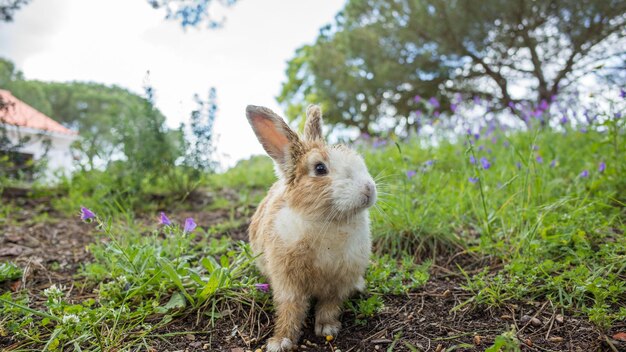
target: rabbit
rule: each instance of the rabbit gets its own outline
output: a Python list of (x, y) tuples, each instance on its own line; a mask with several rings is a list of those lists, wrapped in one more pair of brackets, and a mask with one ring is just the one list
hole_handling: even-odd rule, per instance
[(369, 209), (377, 200), (376, 186), (361, 156), (344, 145), (326, 145), (322, 132), (322, 113), (318, 106), (312, 105), (307, 108), (304, 134), (302, 138), (289, 127), (282, 118), (269, 109), (251, 105), (246, 108), (247, 118), (259, 141), (273, 161), (278, 179), (259, 206), (252, 218), (249, 228), (249, 237), (252, 250), (257, 257), (256, 264), (262, 274), (269, 279), (277, 315), (273, 336), (267, 341), (267, 350), (271, 352), (292, 350), (297, 344), (311, 299), (315, 299), (315, 334), (321, 336), (336, 336), (341, 326), (339, 318), (343, 301), (356, 291), (362, 291), (365, 286), (364, 276), (371, 252)]

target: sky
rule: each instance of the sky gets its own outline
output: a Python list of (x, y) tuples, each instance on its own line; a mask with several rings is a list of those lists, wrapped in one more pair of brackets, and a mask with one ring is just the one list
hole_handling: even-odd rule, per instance
[(314, 42), (321, 27), (331, 22), (336, 14), (345, 5), (343, 0), (240, 0), (232, 7), (214, 9), (218, 18), (225, 17), (224, 28), (213, 30), (204, 27), (183, 29), (178, 23), (164, 20), (165, 12), (152, 9), (145, 0), (34, 0), (17, 13), (13, 23), (0, 23), (0, 56), (12, 60), (24, 74), (25, 78), (49, 81), (90, 81), (121, 86), (141, 94), (147, 71), (150, 71), (150, 82), (156, 91), (156, 105), (167, 117), (167, 125), (175, 128), (182, 122), (187, 122), (191, 111), (195, 106), (192, 99), (195, 92), (205, 99), (211, 86), (217, 89), (219, 111), (214, 128), (219, 137), (217, 144), (218, 156), (223, 166), (231, 166), (238, 160), (263, 152), (245, 118), (245, 107), (249, 104), (266, 106), (282, 114), (282, 110), (275, 99), (285, 78), (286, 63), (300, 46)]

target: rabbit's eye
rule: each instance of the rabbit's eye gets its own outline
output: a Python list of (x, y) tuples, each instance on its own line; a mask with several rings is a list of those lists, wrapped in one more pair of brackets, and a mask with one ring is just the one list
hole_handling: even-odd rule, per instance
[(318, 176), (322, 176), (328, 174), (328, 172), (327, 168), (325, 164), (320, 162), (315, 165), (315, 174)]

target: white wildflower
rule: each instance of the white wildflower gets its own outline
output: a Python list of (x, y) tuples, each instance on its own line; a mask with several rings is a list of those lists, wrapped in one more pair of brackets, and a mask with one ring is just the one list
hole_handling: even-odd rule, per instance
[(65, 324), (78, 324), (80, 321), (79, 317), (77, 315), (73, 314), (67, 314), (69, 315), (64, 315), (62, 318), (62, 323)]

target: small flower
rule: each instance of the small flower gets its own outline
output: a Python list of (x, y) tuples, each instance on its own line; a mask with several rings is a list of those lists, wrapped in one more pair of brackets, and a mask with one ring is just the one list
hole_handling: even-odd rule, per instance
[(535, 151), (539, 150), (539, 147), (536, 145), (534, 145), (533, 144), (532, 149)]
[(197, 225), (192, 218), (188, 218), (185, 220), (184, 231), (186, 233), (191, 233), (197, 226)]
[(560, 124), (564, 125), (568, 123), (569, 121), (568, 117), (565, 115), (563, 115), (560, 120)]
[(266, 283), (261, 283), (263, 284), (256, 284), (254, 285), (256, 288), (258, 290), (266, 293), (269, 292), (270, 285)]
[(620, 90), (620, 97), (622, 98), (626, 98), (626, 89), (625, 91), (622, 87)]
[(95, 218), (96, 216), (92, 211), (87, 208), (83, 206), (82, 208), (81, 206), (81, 220), (86, 221)]
[(550, 167), (553, 168), (556, 166), (556, 159), (553, 159), (550, 164)]
[(414, 100), (415, 103), (419, 103), (421, 100), (422, 99), (420, 95), (415, 95)]
[(408, 179), (410, 179), (416, 175), (416, 171), (414, 170), (408, 170), (407, 172), (406, 170), (406, 175)]
[(543, 159), (542, 157), (538, 155), (536, 158), (536, 161), (539, 163), (543, 163)]
[(511, 109), (515, 109), (515, 103), (513, 102), (509, 102), (508, 105), (509, 108)]
[(474, 136), (475, 140), (481, 139), (480, 138), (480, 133), (475, 133)]
[(374, 141), (372, 145), (375, 148), (379, 148), (385, 146), (387, 143), (387, 141), (383, 139), (378, 139)]
[(458, 107), (458, 105), (453, 103), (450, 105), (450, 109), (454, 114), (457, 111)]
[(436, 97), (431, 97), (428, 101), (428, 102), (432, 107), (436, 109), (440, 107), (440, 104)]
[(541, 111), (546, 111), (549, 107), (549, 106), (548, 102), (544, 99), (542, 99), (538, 107), (538, 109), (543, 110)]
[(427, 166), (432, 166), (434, 164), (434, 160), (426, 160), (428, 161), (424, 162), (424, 165)]
[(64, 315), (62, 318), (62, 323), (65, 324), (78, 324), (80, 321), (79, 317), (77, 315), (73, 314), (67, 314), (69, 315)]
[(587, 178), (589, 175), (589, 171), (585, 169), (586, 170), (584, 170), (580, 173), (579, 177), (583, 178)]
[(55, 297), (60, 296), (64, 293), (63, 292), (55, 283), (48, 288), (43, 291), (44, 296), (49, 297)]
[(598, 170), (601, 174), (602, 173), (605, 171), (606, 167), (606, 163), (603, 161), (599, 163)]
[(160, 214), (160, 224), (165, 225), (171, 225), (171, 221), (169, 219), (165, 214), (166, 213), (162, 212)]
[(471, 164), (475, 164), (476, 162), (476, 160), (474, 156), (472, 155), (470, 155), (469, 159)]
[(491, 165), (488, 159), (484, 157), (483, 157), (480, 159), (482, 167), (485, 169), (489, 169)]
[(473, 99), (474, 104), (479, 105), (482, 103), (481, 98), (478, 96), (474, 96)]
[(468, 179), (470, 183), (474, 184), (478, 182), (479, 180), (479, 178), (477, 177), (469, 177), (469, 179)]
[(483, 147), (482, 145), (478, 147), (478, 149), (479, 151), (483, 151), (484, 149), (484, 145)]
[(520, 162), (516, 162), (516, 166), (518, 170), (521, 170), (522, 164)]

